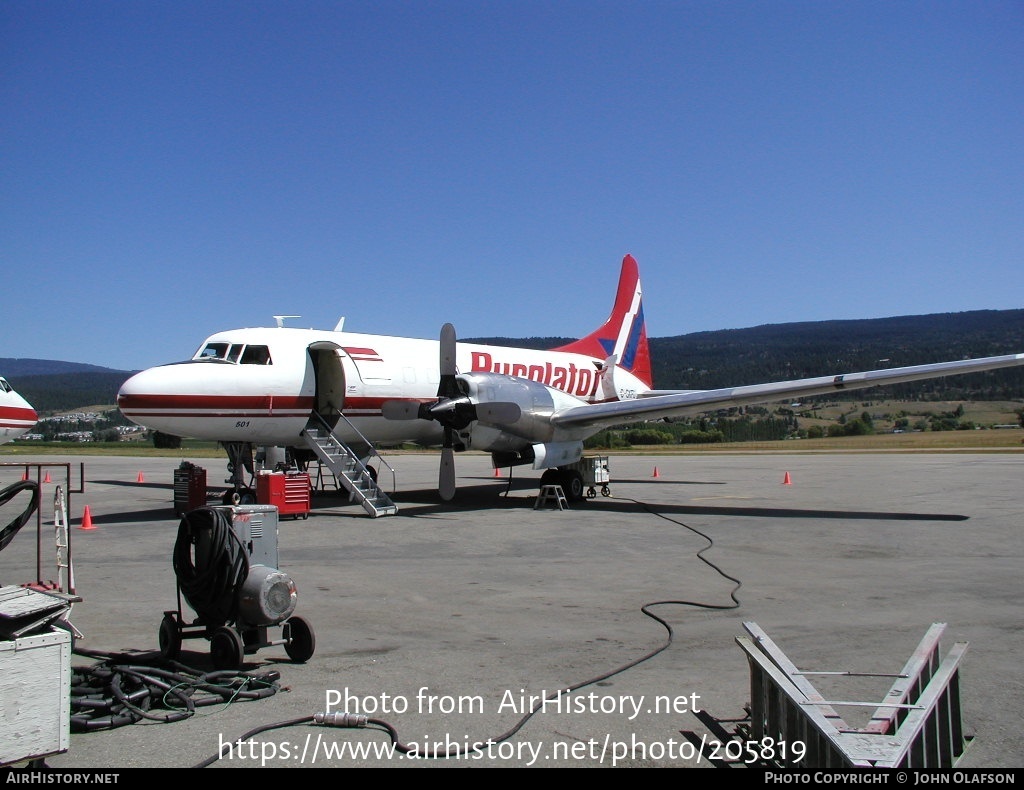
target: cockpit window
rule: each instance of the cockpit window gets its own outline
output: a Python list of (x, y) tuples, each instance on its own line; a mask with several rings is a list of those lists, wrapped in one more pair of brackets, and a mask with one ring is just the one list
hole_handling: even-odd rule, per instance
[(11, 392), (12, 388), (4, 378), (0, 378), (0, 389), (4, 392)]
[(264, 345), (255, 345), (233, 344), (222, 342), (210, 342), (195, 356), (196, 360), (215, 360), (238, 364), (267, 365), (272, 364), (269, 348)]
[(226, 343), (209, 343), (199, 354), (197, 358), (202, 359), (225, 359), (230, 345)]
[(241, 364), (248, 364), (267, 365), (272, 363), (268, 346), (256, 345), (247, 345), (241, 357)]

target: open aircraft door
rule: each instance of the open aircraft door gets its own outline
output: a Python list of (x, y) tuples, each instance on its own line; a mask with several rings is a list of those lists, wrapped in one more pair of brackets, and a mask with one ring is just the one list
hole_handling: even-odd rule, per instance
[(335, 343), (325, 341), (312, 344), (308, 348), (315, 379), (315, 389), (314, 410), (333, 430), (341, 417), (346, 389), (346, 380), (358, 380), (358, 374), (350, 357)]

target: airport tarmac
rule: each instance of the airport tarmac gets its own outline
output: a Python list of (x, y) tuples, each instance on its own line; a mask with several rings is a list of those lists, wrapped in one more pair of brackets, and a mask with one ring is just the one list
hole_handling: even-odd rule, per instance
[[(337, 492), (316, 492), (308, 519), (280, 517), (279, 566), (298, 584), (298, 614), (315, 630), (315, 652), (305, 664), (293, 663), (279, 645), (245, 656), (244, 673), (280, 672), (279, 689), (268, 697), (207, 705), (179, 722), (150, 721), (71, 735), (68, 750), (45, 758), (53, 768), (193, 767), (216, 757), (225, 743), (235, 746), (210, 767), (712, 767), (709, 718), (731, 732), (751, 697), (749, 661), (735, 640), (754, 622), (803, 670), (898, 673), (933, 623), (944, 623), (943, 656), (957, 641), (970, 643), (959, 672), (963, 722), (971, 741), (958, 768), (1024, 768), (1024, 637), (1021, 596), (1024, 454), (919, 454), (610, 456), (610, 493), (563, 509), (534, 509), (538, 471), (505, 468), (497, 478), (485, 455), (458, 456), (459, 490), (453, 503), (441, 503), (436, 495), (437, 455), (385, 455), (397, 473), (397, 515), (373, 520)], [(52, 475), (42, 487), (43, 578), (53, 578), (53, 490), (58, 483), (68, 486), (76, 602), (69, 619), (82, 634), (75, 647), (97, 653), (152, 654), (164, 612), (178, 607), (172, 556), (180, 520), (173, 511), (173, 481), (179, 458), (35, 456), (0, 455), (1, 462), (59, 464), (30, 470)], [(36, 523), (32, 520), (0, 555), (0, 584), (35, 581)], [(880, 702), (893, 679), (825, 676), (812, 681), (832, 700)], [(315, 713), (347, 709), (387, 723), (410, 753), (386, 754), (391, 738), (382, 726), (345, 730), (311, 725)], [(185, 640), (180, 661), (203, 672), (212, 670), (208, 640)], [(423, 757), (420, 752), (491, 740), (487, 749), (455, 757)], [(226, 476), (223, 459), (195, 459), (215, 490)], [(524, 721), (533, 697), (580, 686)], [(22, 467), (1, 466), (0, 487), (21, 479)], [(75, 653), (73, 666), (91, 666), (97, 660)], [(865, 709), (841, 708), (849, 723)], [(17, 513), (11, 503), (0, 514), (5, 524)], [(86, 505), (94, 528), (81, 529)]]

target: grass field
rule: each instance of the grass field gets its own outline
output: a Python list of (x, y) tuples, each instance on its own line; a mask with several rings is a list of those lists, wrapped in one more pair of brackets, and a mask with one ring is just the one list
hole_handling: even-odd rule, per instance
[(983, 427), (998, 425), (1020, 425), (1018, 414), (1024, 405), (1021, 401), (918, 401), (872, 400), (866, 399), (862, 401), (849, 401), (818, 404), (811, 410), (798, 407), (792, 408), (799, 416), (799, 424), (804, 429), (816, 424), (826, 428), (842, 418), (855, 419), (865, 412), (871, 415), (877, 432), (891, 431), (897, 418), (907, 419), (911, 425), (921, 420), (951, 414), (962, 408), (961, 421), (967, 421)]
[(1020, 429), (921, 432), (813, 439), (661, 446), (632, 449), (652, 454), (747, 453), (754, 452), (795, 453), (832, 452), (1024, 452), (1024, 432)]
[[(859, 436), (750, 442), (637, 446), (610, 450), (599, 448), (588, 449), (587, 454), (627, 454), (688, 455), (710, 453), (744, 453), (761, 452), (784, 453), (845, 452), (1024, 452), (1024, 430), (1017, 428), (1000, 429), (910, 432), (899, 434), (889, 433)], [(225, 458), (225, 452), (215, 444), (208, 442), (188, 442), (180, 449), (158, 449), (149, 444), (124, 442), (120, 443), (13, 443), (0, 446), (0, 457), (7, 461), (15, 461), (20, 457), (44, 455), (93, 455), (100, 454), (191, 459), (200, 458)], [(431, 453), (435, 450), (413, 448), (381, 449), (381, 455), (409, 453)]]
[[(1020, 426), (1019, 412), (1024, 406), (1022, 401), (918, 401), (872, 400), (860, 400), (771, 407), (772, 413), (781, 408), (796, 412), (801, 429), (817, 424), (825, 428), (838, 424), (841, 418), (855, 419), (865, 412), (871, 415), (877, 433), (869, 435), (769, 441), (697, 444), (665, 444), (619, 448), (587, 448), (587, 454), (627, 454), (688, 455), (710, 453), (746, 453), (761, 452), (784, 453), (841, 452), (1024, 452), (1024, 431)], [(148, 440), (106, 443), (50, 442), (18, 442), (0, 445), (0, 458), (6, 461), (17, 460), (17, 456), (56, 455), (92, 455), (99, 454), (190, 459), (201, 458), (226, 458), (225, 452), (215, 443), (184, 439), (182, 449), (156, 449)], [(984, 427), (980, 430), (914, 431), (892, 433), (894, 421), (903, 416), (912, 425), (927, 418), (955, 412), (962, 408), (961, 421)], [(408, 453), (432, 453), (437, 451), (409, 446), (401, 449), (381, 449), (381, 455)], [(80, 410), (100, 412), (114, 407), (95, 406)], [(992, 428), (997, 425), (1014, 427)]]

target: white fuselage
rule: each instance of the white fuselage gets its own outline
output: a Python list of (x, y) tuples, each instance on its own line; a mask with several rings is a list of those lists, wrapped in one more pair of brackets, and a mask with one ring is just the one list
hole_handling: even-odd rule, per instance
[[(343, 415), (335, 430), (343, 438), (355, 441), (357, 432), (374, 444), (413, 442), (429, 445), (440, 443), (443, 430), (431, 420), (386, 420), (382, 415), (382, 405), (388, 401), (432, 402), (438, 397), (439, 367), (439, 341), (353, 333), (289, 328), (252, 328), (221, 332), (209, 337), (192, 360), (148, 369), (129, 379), (121, 388), (117, 403), (129, 420), (172, 435), (225, 442), (249, 442), (257, 445), (292, 446), (301, 443), (300, 435), (313, 413)], [(564, 406), (616, 399), (601, 382), (601, 361), (581, 354), (459, 343), (455, 359), (459, 373), (492, 373), (532, 380), (554, 390)], [(647, 388), (627, 371), (615, 370), (614, 385), (632, 393)]]

